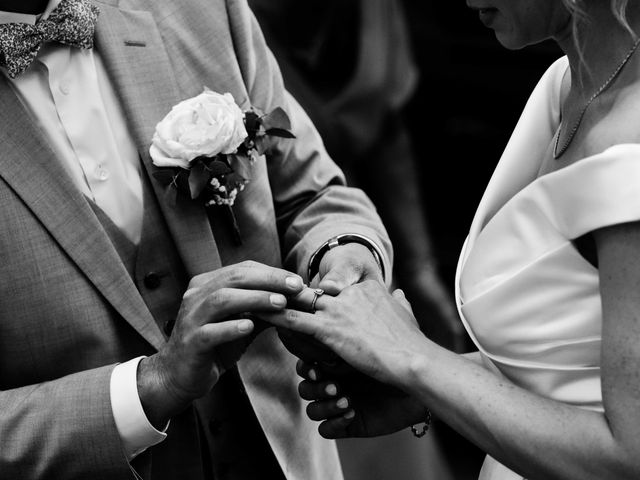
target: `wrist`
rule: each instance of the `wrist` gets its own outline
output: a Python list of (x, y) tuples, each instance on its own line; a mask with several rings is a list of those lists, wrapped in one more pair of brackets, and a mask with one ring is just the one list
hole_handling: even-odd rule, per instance
[(406, 369), (401, 376), (402, 382), (401, 388), (411, 396), (417, 398), (424, 398), (425, 385), (429, 385), (433, 366), (439, 364), (434, 355), (429, 353), (430, 345), (440, 348), (424, 337), (424, 340), (430, 344), (421, 349), (413, 349), (408, 353), (408, 357), (404, 363)]
[(308, 281), (311, 281), (318, 273), (320, 269), (320, 265), (325, 255), (333, 249), (346, 245), (353, 244), (358, 244), (367, 249), (377, 265), (382, 277), (383, 283), (386, 279), (386, 275), (382, 250), (370, 239), (364, 235), (356, 234), (343, 234), (332, 237), (323, 244), (311, 255), (308, 266)]
[(140, 400), (145, 414), (152, 425), (158, 430), (162, 430), (172, 417), (184, 409), (191, 401), (183, 395), (179, 394), (176, 388), (173, 387), (166, 374), (160, 354), (156, 354), (152, 356), (142, 359), (139, 364), (137, 374), (137, 384)]

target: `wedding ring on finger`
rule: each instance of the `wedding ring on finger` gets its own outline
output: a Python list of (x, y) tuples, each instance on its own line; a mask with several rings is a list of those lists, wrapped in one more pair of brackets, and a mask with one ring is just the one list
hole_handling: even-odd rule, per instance
[(313, 290), (314, 296), (311, 302), (311, 304), (309, 310), (310, 313), (315, 314), (317, 310), (316, 309), (316, 304), (318, 299), (325, 293), (323, 289), (317, 288)]

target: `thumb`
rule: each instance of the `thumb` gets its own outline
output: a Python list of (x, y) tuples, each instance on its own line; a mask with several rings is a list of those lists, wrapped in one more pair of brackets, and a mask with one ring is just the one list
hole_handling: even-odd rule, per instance
[(405, 308), (410, 312), (413, 314), (413, 310), (411, 305), (409, 301), (407, 300), (406, 295), (405, 295), (403, 290), (399, 289), (397, 289), (392, 292), (392, 297), (396, 300)]
[(352, 263), (345, 262), (337, 265), (330, 269), (321, 279), (318, 285), (318, 287), (324, 290), (327, 294), (336, 296), (346, 288), (359, 282), (362, 278), (362, 270), (358, 268)]

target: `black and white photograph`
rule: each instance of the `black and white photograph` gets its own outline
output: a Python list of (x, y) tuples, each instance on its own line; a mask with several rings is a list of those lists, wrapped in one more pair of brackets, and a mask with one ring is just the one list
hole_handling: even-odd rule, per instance
[(640, 480), (640, 51), (640, 0), (0, 0), (0, 480)]

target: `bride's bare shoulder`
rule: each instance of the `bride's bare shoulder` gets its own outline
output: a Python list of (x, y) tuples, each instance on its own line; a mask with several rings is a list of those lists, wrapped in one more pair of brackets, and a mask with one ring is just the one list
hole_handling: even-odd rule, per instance
[(571, 163), (601, 153), (613, 146), (623, 144), (640, 144), (640, 78), (638, 80), (620, 89), (613, 95), (604, 97), (601, 102), (594, 102), (593, 108), (594, 112), (584, 126), (582, 134), (576, 135), (576, 144), (565, 161)]

